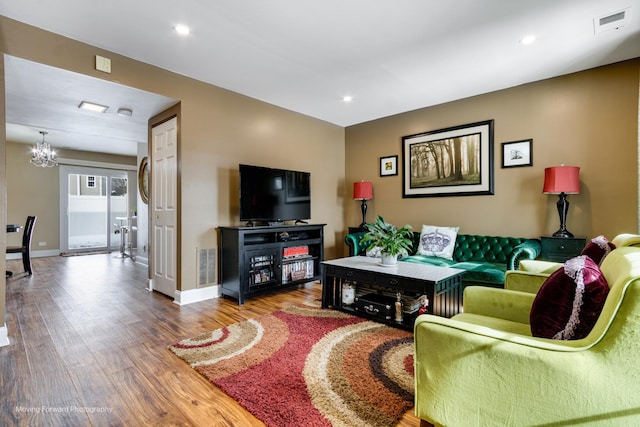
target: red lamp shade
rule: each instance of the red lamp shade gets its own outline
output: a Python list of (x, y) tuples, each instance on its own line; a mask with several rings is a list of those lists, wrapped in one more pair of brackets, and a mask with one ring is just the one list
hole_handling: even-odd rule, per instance
[(548, 194), (558, 194), (562, 193), (569, 194), (579, 194), (580, 190), (579, 175), (580, 167), (570, 166), (555, 166), (553, 167), (545, 168), (545, 176), (544, 180), (543, 193)]
[(373, 198), (372, 182), (363, 181), (359, 182), (355, 182), (353, 189), (353, 200), (369, 200)]

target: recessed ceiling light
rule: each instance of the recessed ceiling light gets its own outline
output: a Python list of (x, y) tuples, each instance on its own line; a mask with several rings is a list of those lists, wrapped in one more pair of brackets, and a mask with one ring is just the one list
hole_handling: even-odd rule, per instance
[(533, 35), (527, 35), (520, 40), (520, 44), (525, 45), (529, 45), (535, 42), (536, 41), (536, 37)]
[(189, 35), (191, 31), (189, 27), (183, 24), (178, 24), (174, 26), (174, 29), (178, 34), (183, 35)]
[(119, 108), (117, 112), (119, 114), (117, 115), (126, 116), (132, 116), (133, 111), (131, 109), (127, 108)]
[(102, 105), (85, 101), (82, 101), (78, 106), (78, 108), (90, 111), (103, 113), (107, 111), (109, 107), (107, 106)]
[(352, 101), (353, 99), (353, 97), (349, 95), (346, 95), (342, 97), (342, 101), (346, 103), (348, 103)]

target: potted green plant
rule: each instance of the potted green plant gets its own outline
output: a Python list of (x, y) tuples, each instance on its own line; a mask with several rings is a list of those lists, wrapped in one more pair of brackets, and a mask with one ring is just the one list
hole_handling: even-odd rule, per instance
[(392, 224), (388, 223), (378, 214), (375, 222), (365, 226), (367, 231), (362, 240), (368, 251), (374, 248), (379, 248), (381, 255), (381, 261), (383, 265), (396, 265), (398, 254), (407, 253), (411, 250), (412, 244), (412, 228), (408, 224), (400, 228), (398, 228)]

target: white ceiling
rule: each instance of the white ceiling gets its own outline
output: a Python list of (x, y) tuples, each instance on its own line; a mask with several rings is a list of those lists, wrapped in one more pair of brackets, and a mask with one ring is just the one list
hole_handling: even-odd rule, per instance
[[(119, 0), (92, 2), (84, 0), (23, 0), (0, 2), (0, 13), (7, 17), (307, 115), (342, 126), (347, 126), (416, 109), (590, 68), (640, 56), (640, 0), (547, 0), (525, 1), (495, 0), (321, 0), (217, 0), (213, 1)], [(31, 140), (40, 138), (36, 131), (44, 128), (60, 132), (61, 144), (73, 147), (72, 140), (106, 135), (108, 148), (130, 154), (126, 141), (146, 141), (146, 119), (175, 100), (58, 70), (10, 57), (6, 68), (8, 132), (31, 133)], [(109, 114), (78, 117), (77, 102), (84, 99), (111, 106)], [(625, 10), (621, 28), (595, 32), (599, 18)], [(193, 29), (189, 37), (178, 36), (172, 29), (177, 24), (187, 24)], [(528, 33), (537, 36), (536, 43), (524, 47), (518, 41)], [(127, 118), (114, 114), (119, 107), (133, 108), (135, 116)], [(351, 104), (340, 101), (345, 94), (353, 97)], [(56, 146), (53, 133), (49, 142)], [(63, 136), (69, 126), (70, 136)]]
[[(98, 79), (21, 59), (10, 56), (5, 56), (7, 140), (31, 143), (42, 140), (39, 130), (48, 132), (44, 139), (55, 148), (65, 148), (136, 156), (138, 143), (147, 142), (147, 120), (175, 103), (173, 99)], [(104, 114), (79, 109), (78, 105), (84, 100), (110, 107)], [(121, 108), (132, 109), (132, 116), (121, 116), (116, 112)]]

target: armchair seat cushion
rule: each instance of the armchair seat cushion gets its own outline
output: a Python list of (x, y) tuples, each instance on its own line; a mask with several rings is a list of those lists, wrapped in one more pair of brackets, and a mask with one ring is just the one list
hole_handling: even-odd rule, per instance
[(453, 317), (453, 319), (467, 323), (478, 325), (505, 332), (520, 335), (531, 336), (531, 333), (529, 324), (483, 315), (472, 313), (461, 313)]

